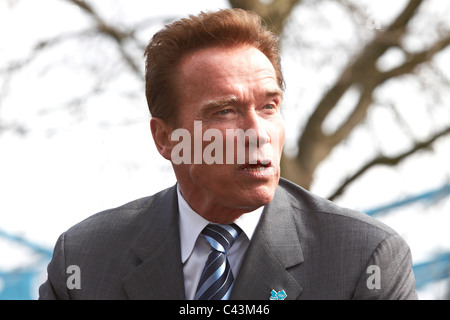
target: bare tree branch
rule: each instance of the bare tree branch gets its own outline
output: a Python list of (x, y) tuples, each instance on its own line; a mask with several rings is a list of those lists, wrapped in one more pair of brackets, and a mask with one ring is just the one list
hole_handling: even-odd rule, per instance
[(391, 157), (382, 155), (375, 158), (365, 164), (358, 170), (353, 174), (347, 178), (328, 198), (330, 200), (334, 200), (344, 192), (348, 186), (360, 177), (367, 171), (372, 168), (379, 165), (394, 166), (398, 164), (413, 154), (423, 150), (429, 149), (435, 141), (442, 137), (450, 134), (450, 126), (440, 131), (435, 134), (428, 139), (420, 142), (415, 143), (411, 148), (404, 152), (398, 155)]
[[(387, 80), (414, 72), (417, 66), (430, 61), (433, 56), (449, 45), (449, 38), (445, 37), (438, 41), (427, 49), (414, 54), (406, 53), (407, 59), (402, 65), (382, 73), (377, 67), (377, 61), (389, 48), (398, 47), (404, 51), (400, 42), (407, 32), (409, 23), (416, 14), (424, 0), (410, 0), (387, 28), (375, 32), (375, 36), (342, 72), (335, 83), (324, 94), (311, 115), (302, 131), (297, 144), (299, 151), (295, 159), (282, 155), (282, 175), (307, 188), (311, 185), (315, 169), (330, 153), (334, 148), (347, 138), (354, 129), (365, 120), (368, 110), (373, 104), (373, 92)], [(286, 19), (300, 1), (283, 1), (283, 8), (277, 10), (281, 1), (264, 2), (257, 0), (230, 0), (231, 6), (255, 11), (271, 24), (278, 34), (281, 34)], [(327, 134), (322, 130), (323, 124), (328, 116), (345, 94), (351, 88), (357, 88), (360, 94), (359, 98), (350, 114), (333, 133)], [(360, 18), (364, 18), (359, 7), (348, 1), (340, 0), (340, 3), (352, 12), (356, 12)], [(378, 160), (380, 164), (388, 158), (384, 157)], [(421, 143), (416, 146), (421, 150)]]
[(373, 73), (379, 78), (374, 80), (376, 85), (372, 86), (369, 84), (365, 86), (365, 89), (357, 105), (347, 119), (335, 133), (329, 137), (331, 146), (335, 146), (343, 140), (352, 132), (355, 127), (365, 119), (367, 111), (372, 103), (372, 94), (375, 88), (384, 82), (392, 78), (407, 74), (412, 73), (418, 65), (430, 61), (434, 55), (450, 45), (450, 37), (438, 41), (428, 49), (415, 54), (410, 55), (410, 57), (406, 62), (399, 66), (386, 72), (381, 73), (379, 72)]
[(30, 54), (27, 57), (13, 61), (7, 64), (5, 68), (0, 68), (0, 74), (5, 74), (7, 75), (19, 70), (33, 62), (36, 58), (46, 50), (54, 46), (61, 44), (62, 42), (80, 38), (89, 34), (90, 30), (81, 30), (83, 31), (72, 32), (61, 34), (51, 38), (37, 42), (32, 49)]
[(98, 31), (114, 41), (117, 45), (120, 53), (125, 61), (133, 72), (140, 78), (143, 79), (143, 74), (140, 66), (136, 63), (134, 58), (127, 53), (125, 46), (125, 42), (128, 40), (135, 40), (134, 35), (134, 30), (129, 30), (123, 31), (118, 28), (113, 26), (105, 21), (96, 11), (91, 5), (82, 0), (65, 0), (65, 1), (77, 6), (91, 17), (96, 24), (96, 27)]
[(247, 10), (251, 10), (255, 12), (262, 17), (265, 22), (272, 28), (274, 32), (280, 35), (283, 29), (284, 25), (291, 13), (295, 6), (299, 4), (302, 0), (275, 0), (265, 3), (259, 0), (228, 0), (233, 8), (241, 8)]
[[(334, 147), (344, 140), (357, 125), (363, 121), (372, 102), (372, 94), (376, 87), (386, 80), (381, 74), (376, 65), (377, 60), (392, 46), (398, 46), (406, 31), (406, 26), (415, 14), (423, 0), (410, 0), (404, 9), (391, 24), (384, 31), (380, 31), (372, 41), (368, 43), (359, 55), (344, 69), (336, 82), (325, 93), (308, 120), (298, 141), (298, 154), (295, 160), (300, 168), (301, 174), (297, 177), (288, 177), (308, 189), (312, 181), (314, 172), (318, 165), (327, 157)], [(349, 117), (333, 135), (327, 135), (323, 133), (322, 126), (326, 118), (350, 87), (355, 85), (361, 90), (360, 99)]]
[(416, 67), (422, 63), (430, 61), (434, 55), (441, 51), (450, 45), (450, 35), (444, 38), (439, 40), (435, 43), (429, 48), (420, 52), (412, 54), (408, 54), (408, 60), (401, 65), (386, 72), (380, 73), (380, 83), (392, 78), (413, 72)]

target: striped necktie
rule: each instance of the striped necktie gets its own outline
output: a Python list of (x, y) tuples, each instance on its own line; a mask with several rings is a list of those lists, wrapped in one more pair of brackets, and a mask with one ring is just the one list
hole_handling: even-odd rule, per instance
[(211, 252), (210, 252), (201, 276), (194, 299), (197, 300), (228, 300), (234, 281), (234, 279), (230, 265), (226, 256), (228, 250), (229, 250), (242, 230), (236, 224), (225, 225), (209, 224), (201, 233), (211, 246)]

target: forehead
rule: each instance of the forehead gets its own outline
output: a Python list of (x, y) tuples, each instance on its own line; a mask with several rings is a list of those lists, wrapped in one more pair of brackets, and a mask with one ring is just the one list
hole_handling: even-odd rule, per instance
[[(181, 69), (187, 71), (191, 68), (196, 68), (201, 66), (216, 69), (217, 72), (229, 70), (230, 67), (242, 67), (243, 62), (248, 68), (265, 66), (269, 68), (275, 73), (274, 69), (268, 58), (259, 50), (256, 47), (240, 45), (240, 46), (231, 47), (219, 46), (197, 50), (184, 56), (181, 61)], [(225, 69), (221, 68), (221, 63), (226, 61), (228, 68)]]
[(268, 58), (260, 51), (253, 47), (245, 46), (227, 48), (219, 47), (208, 48), (196, 51), (185, 56), (180, 63), (178, 82), (178, 87), (184, 99), (191, 97), (197, 99), (204, 97), (205, 95), (236, 94), (235, 90), (264, 90), (264, 87), (278, 87), (275, 70)]

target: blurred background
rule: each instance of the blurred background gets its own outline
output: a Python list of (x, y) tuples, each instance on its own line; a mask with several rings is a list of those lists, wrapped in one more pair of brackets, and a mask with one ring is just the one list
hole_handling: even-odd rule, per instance
[(402, 235), (411, 247), (419, 299), (450, 299), (450, 2), (443, 0), (386, 0), (372, 1), (350, 0), (169, 0), (161, 1), (119, 0), (86, 1), (78, 0), (0, 0), (0, 299), (36, 299), (38, 286), (46, 279), (46, 269), (57, 237), (69, 227), (95, 213), (154, 193), (176, 183), (171, 167), (155, 150), (149, 128), (149, 116), (144, 93), (144, 48), (154, 33), (172, 20), (202, 11), (222, 8), (237, 7), (257, 11), (280, 37), (286, 89), (283, 111), (287, 134), (282, 164), (282, 175), (321, 196), (344, 206), (363, 211), (386, 223)]

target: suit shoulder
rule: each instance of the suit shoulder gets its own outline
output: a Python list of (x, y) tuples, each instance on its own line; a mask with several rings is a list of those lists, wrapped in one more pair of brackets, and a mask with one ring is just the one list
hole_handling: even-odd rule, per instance
[(289, 198), (289, 202), (297, 209), (296, 211), (306, 219), (317, 220), (319, 221), (324, 220), (332, 221), (334, 226), (343, 228), (350, 227), (354, 227), (367, 230), (386, 236), (397, 234), (395, 230), (378, 220), (360, 211), (342, 207), (333, 202), (318, 196), (291, 182), (284, 179), (280, 179), (279, 192), (283, 196)]
[[(312, 281), (303, 283), (303, 299), (343, 299), (377, 297), (383, 295), (391, 297), (404, 295), (415, 296), (410, 286), (414, 283), (411, 279), (410, 251), (408, 246), (401, 236), (388, 226), (364, 213), (341, 207), (334, 203), (311, 193), (288, 181), (282, 179), (277, 190), (276, 206), (278, 210), (272, 215), (281, 214), (281, 208), (287, 217), (291, 211), (302, 253), (304, 262), (299, 268), (300, 272)], [(380, 267), (382, 271), (382, 283), (383, 292), (375, 290), (367, 290), (368, 267), (373, 265)]]
[(96, 237), (101, 236), (103, 234), (116, 234), (122, 232), (129, 233), (130, 229), (137, 228), (146, 220), (151, 220), (151, 216), (158, 212), (158, 208), (171, 191), (172, 187), (159, 192), (153, 195), (134, 200), (120, 206), (99, 212), (90, 216), (76, 224), (66, 231), (65, 234), (74, 237), (80, 236), (84, 237), (90, 234), (96, 234)]

